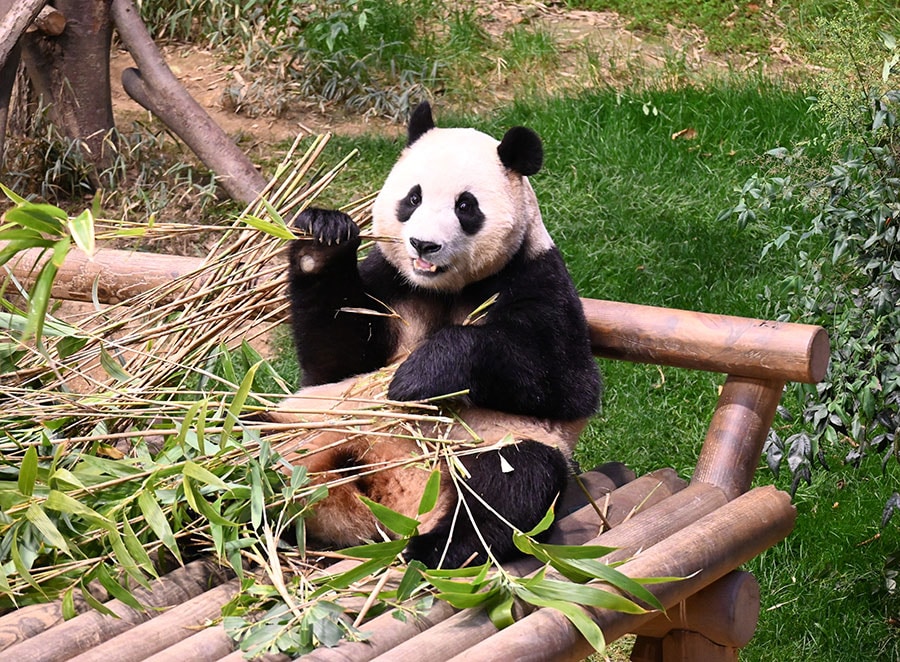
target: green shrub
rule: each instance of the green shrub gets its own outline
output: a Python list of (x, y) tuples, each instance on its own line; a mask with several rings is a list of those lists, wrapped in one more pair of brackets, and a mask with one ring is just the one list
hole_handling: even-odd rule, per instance
[[(739, 203), (725, 215), (735, 214), (740, 224), (759, 222), (775, 209), (805, 221), (789, 224), (765, 249), (796, 249), (795, 271), (782, 284), (780, 312), (785, 319), (826, 325), (832, 337), (832, 358), (827, 377), (820, 385), (799, 389), (804, 428), (784, 441), (772, 434), (767, 449), (769, 464), (776, 471), (785, 456), (794, 477), (794, 490), (802, 479), (809, 481), (813, 464), (825, 464), (828, 453), (839, 453), (847, 463), (858, 464), (867, 454), (882, 453), (883, 463), (900, 456), (900, 247), (897, 228), (900, 217), (900, 135), (895, 108), (900, 95), (895, 86), (900, 52), (892, 36), (874, 34), (857, 11), (847, 11), (832, 21), (820, 23), (820, 36), (831, 67), (815, 106), (830, 132), (821, 138), (832, 147), (833, 161), (821, 171), (802, 148), (770, 150), (767, 154), (778, 163), (772, 176), (755, 176), (743, 186)], [(898, 500), (893, 498), (885, 515), (889, 518)]]

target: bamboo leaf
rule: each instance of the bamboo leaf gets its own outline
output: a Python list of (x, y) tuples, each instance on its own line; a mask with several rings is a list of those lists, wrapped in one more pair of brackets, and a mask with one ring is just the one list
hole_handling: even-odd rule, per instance
[(91, 608), (104, 615), (115, 618), (119, 618), (119, 616), (96, 598), (86, 587), (83, 581), (81, 587), (82, 596)]
[(551, 506), (545, 514), (541, 521), (532, 529), (524, 534), (531, 537), (536, 536), (549, 528), (553, 524), (555, 517), (554, 508)]
[(247, 397), (252, 387), (256, 371), (259, 367), (261, 363), (257, 363), (249, 368), (234, 396), (233, 400), (226, 413), (225, 419), (222, 426), (221, 441), (223, 446), (231, 434), (234, 424), (239, 420), (239, 416), (242, 410)]
[(170, 525), (156, 498), (155, 490), (150, 489), (143, 489), (138, 496), (138, 504), (148, 525), (160, 541), (171, 551), (178, 561), (182, 563), (180, 552)]
[(145, 607), (141, 605), (133, 595), (116, 580), (110, 575), (108, 569), (105, 564), (98, 565), (95, 573), (95, 577), (111, 596), (126, 605), (138, 611), (145, 612)]
[(107, 530), (114, 528), (114, 523), (91, 508), (67, 494), (57, 490), (51, 490), (44, 504), (44, 508), (81, 516), (93, 523), (98, 525)]
[(406, 516), (382, 505), (362, 495), (357, 495), (365, 504), (382, 524), (392, 531), (403, 537), (409, 537), (415, 535), (418, 528), (419, 522), (415, 519)]
[(424, 581), (423, 574), (426, 569), (425, 565), (419, 561), (414, 560), (409, 563), (399, 584), (397, 590), (397, 601), (404, 601), (408, 599), (417, 588), (423, 585)]
[(29, 446), (26, 451), (20, 466), (17, 484), (19, 492), (26, 496), (32, 496), (37, 476), (38, 468), (38, 454), (35, 446)]
[(436, 505), (439, 496), (441, 477), (441, 470), (434, 470), (429, 477), (419, 504), (418, 511), (419, 516), (431, 512)]
[(23, 339), (29, 339), (33, 337), (39, 340), (42, 336), (45, 319), (49, 304), (53, 282), (58, 271), (58, 267), (51, 260), (45, 263), (41, 269), (29, 297), (29, 301), (26, 325), (23, 335)]
[(10, 553), (14, 569), (23, 580), (42, 595), (45, 595), (43, 589), (35, 580), (30, 572), (30, 562), (26, 563), (21, 554), (19, 548), (19, 535), (22, 529), (21, 527), (17, 527), (11, 537), (10, 544)]
[(31, 503), (26, 511), (26, 517), (38, 530), (45, 539), (49, 545), (61, 551), (67, 555), (71, 556), (70, 550), (66, 541), (50, 518), (36, 503)]
[(52, 237), (59, 238), (63, 233), (63, 221), (67, 219), (67, 214), (62, 210), (51, 205), (26, 203), (7, 210), (3, 215), (4, 220)]
[(92, 257), (96, 250), (94, 227), (94, 218), (90, 209), (85, 209), (82, 213), (73, 218), (67, 218), (67, 223), (70, 234), (76, 245), (89, 256)]
[(259, 465), (255, 463), (250, 466), (250, 494), (251, 524), (254, 530), (258, 530), (262, 524), (265, 506), (265, 499), (262, 484)]
[(599, 587), (543, 578), (536, 578), (521, 583), (533, 594), (549, 600), (563, 600), (583, 605), (614, 610), (631, 614), (643, 614), (647, 611), (627, 598)]
[(294, 234), (289, 230), (282, 220), (281, 224), (276, 223), (249, 214), (243, 216), (242, 220), (255, 229), (277, 238), (285, 240), (292, 240), (296, 238)]
[(107, 537), (113, 552), (113, 557), (119, 567), (121, 568), (143, 586), (150, 587), (138, 564), (132, 556), (127, 548), (121, 535), (117, 529), (112, 529), (107, 532)]
[(101, 365), (106, 373), (115, 380), (122, 382), (130, 380), (132, 377), (112, 355), (107, 350), (105, 346), (101, 345), (100, 350), (100, 359)]
[(204, 467), (190, 460), (184, 463), (183, 471), (185, 476), (188, 476), (205, 484), (227, 492), (229, 486), (223, 480)]
[(342, 554), (356, 558), (378, 559), (393, 558), (398, 554), (402, 552), (408, 542), (404, 539), (399, 539), (386, 542), (376, 543), (372, 543), (346, 548), (341, 550)]
[(487, 606), (486, 610), (491, 621), (499, 630), (513, 624), (514, 620), (513, 614), (514, 594), (510, 594), (503, 599), (495, 602)]
[(528, 602), (537, 606), (555, 609), (563, 614), (592, 646), (596, 651), (602, 653), (605, 649), (605, 640), (601, 629), (588, 615), (581, 607), (563, 600), (547, 600), (533, 594), (527, 598), (520, 596)]
[(21, 205), (28, 204), (28, 201), (24, 198), (20, 196), (10, 189), (1, 183), (0, 184), (0, 190), (13, 202), (17, 205)]
[(74, 604), (74, 586), (70, 586), (64, 593), (61, 604), (61, 613), (64, 620), (69, 620), (78, 614)]
[(158, 573), (144, 546), (140, 541), (135, 533), (127, 516), (122, 519), (122, 531), (123, 541), (131, 556), (142, 570), (148, 575), (152, 577), (157, 577)]

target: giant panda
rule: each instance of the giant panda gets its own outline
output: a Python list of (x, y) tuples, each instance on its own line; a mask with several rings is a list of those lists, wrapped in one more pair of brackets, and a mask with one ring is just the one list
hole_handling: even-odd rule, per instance
[[(543, 519), (567, 481), (574, 443), (598, 404), (601, 383), (579, 297), (559, 251), (546, 230), (529, 179), (542, 167), (543, 149), (539, 137), (527, 127), (512, 127), (500, 141), (471, 128), (437, 128), (427, 101), (411, 113), (405, 147), (374, 202), (372, 225), (375, 244), (359, 261), (360, 233), (352, 218), (339, 211), (309, 207), (293, 220), (301, 236), (289, 245), (288, 286), (293, 336), (302, 373), (302, 390), (282, 403), (273, 419), (284, 422), (319, 420), (322, 430), (304, 433), (285, 456), (332, 487), (306, 524), (309, 538), (330, 545), (345, 546), (382, 538), (383, 532), (359, 494), (414, 518), (427, 479), (435, 467), (443, 472), (438, 506), (425, 516), (403, 555), (432, 567), (457, 567), (466, 563), (504, 562), (516, 554), (511, 527), (527, 532)], [(442, 405), (456, 423), (438, 434), (467, 448), (452, 460), (423, 453), (423, 441), (436, 430), (389, 429), (375, 424), (353, 433), (328, 428), (313, 412), (329, 409), (353, 417), (371, 401), (425, 402), (452, 393)]]

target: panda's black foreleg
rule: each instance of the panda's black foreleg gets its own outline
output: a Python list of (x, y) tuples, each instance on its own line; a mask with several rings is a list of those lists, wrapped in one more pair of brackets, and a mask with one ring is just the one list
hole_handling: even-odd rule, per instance
[[(442, 568), (458, 567), (471, 558), (469, 565), (483, 563), (490, 558), (485, 550), (485, 544), (490, 548), (492, 557), (501, 563), (520, 555), (512, 540), (512, 530), (503, 520), (522, 531), (528, 531), (539, 523), (565, 485), (569, 471), (567, 460), (559, 450), (535, 441), (528, 440), (499, 450), (459, 457), (471, 477), (465, 483), (491, 507), (489, 508), (462, 486), (460, 496), (466, 503), (460, 503), (455, 518), (451, 510), (428, 533), (412, 538), (405, 552), (406, 558), (419, 560), (429, 567), (437, 567), (443, 555)], [(500, 515), (501, 520), (491, 509)]]

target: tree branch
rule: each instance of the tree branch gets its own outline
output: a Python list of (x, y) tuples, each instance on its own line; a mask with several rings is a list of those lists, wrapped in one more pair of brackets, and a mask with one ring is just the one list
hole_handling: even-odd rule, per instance
[(249, 159), (189, 94), (168, 67), (141, 19), (137, 9), (131, 0), (112, 0), (111, 15), (123, 43), (140, 69), (127, 69), (122, 76), (122, 84), (129, 96), (160, 119), (187, 144), (203, 163), (219, 177), (223, 187), (232, 198), (245, 204), (253, 201), (266, 185), (266, 181)]
[(39, 13), (48, 0), (17, 0), (4, 14), (0, 20), (0, 68), (4, 65), (18, 42), (20, 36)]

